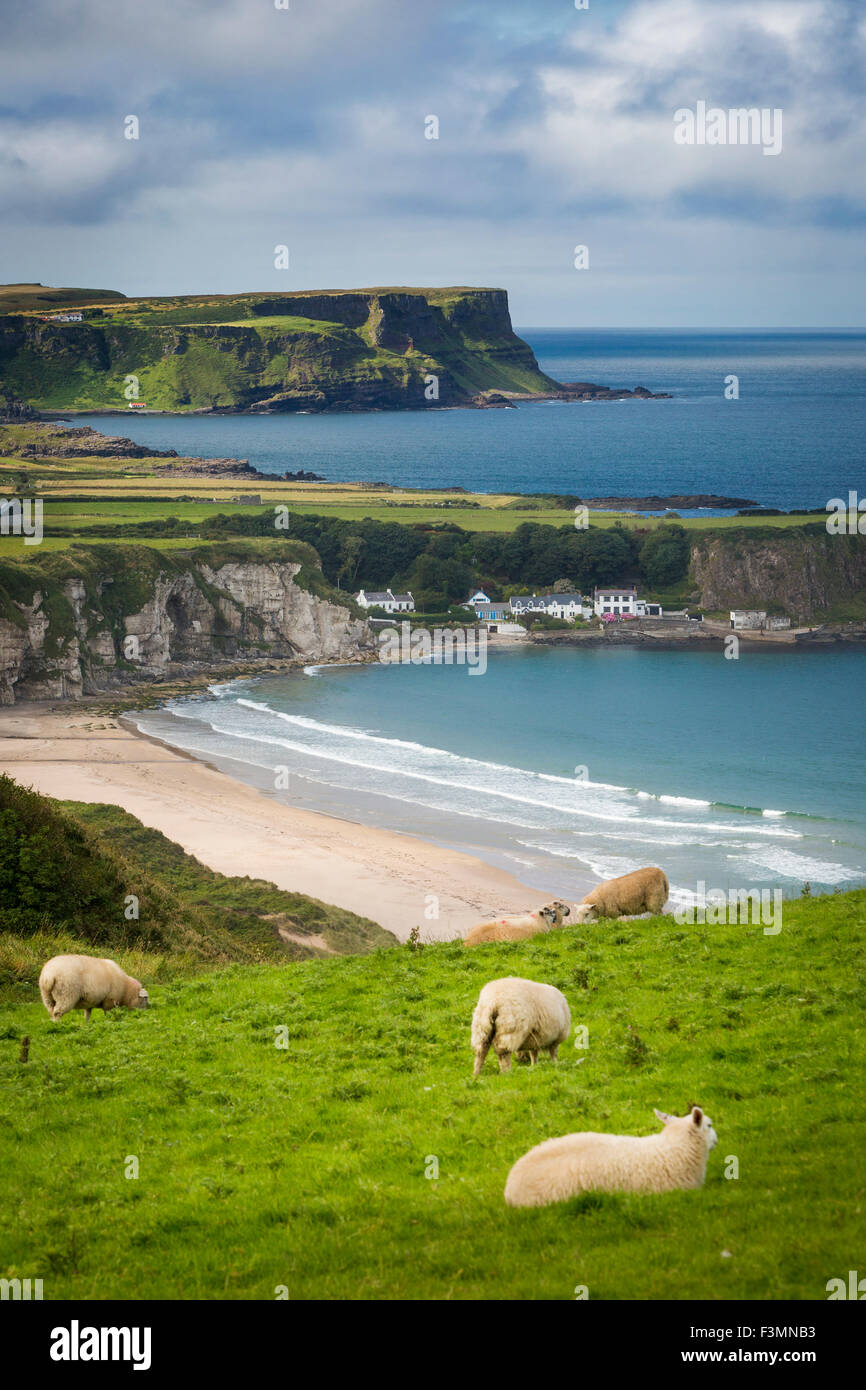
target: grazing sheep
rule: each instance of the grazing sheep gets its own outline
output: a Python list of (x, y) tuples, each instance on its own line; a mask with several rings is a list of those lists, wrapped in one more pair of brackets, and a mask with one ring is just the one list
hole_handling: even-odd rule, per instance
[(660, 913), (669, 895), (669, 882), (663, 871), (657, 867), (647, 867), (602, 883), (585, 896), (575, 908), (575, 922), (593, 921), (602, 918), (613, 918), (644, 913)]
[(708, 1155), (718, 1140), (710, 1119), (696, 1106), (684, 1118), (653, 1111), (664, 1126), (662, 1132), (640, 1137), (583, 1132), (549, 1140), (536, 1146), (517, 1161), (510, 1171), (505, 1188), (505, 1200), (511, 1206), (541, 1206), (570, 1199), (583, 1191), (659, 1193), (679, 1189), (699, 1188), (703, 1185)]
[(469, 931), (464, 939), (464, 946), (470, 947), (491, 942), (500, 942), (522, 940), (541, 932), (545, 932), (562, 925), (562, 917), (570, 911), (565, 904), (553, 903), (531, 912), (503, 917), (475, 925)]
[(97, 958), (84, 955), (60, 955), (49, 960), (42, 969), (39, 980), (39, 986), (44, 1004), (52, 1020), (57, 1021), (72, 1009), (83, 1009), (88, 1023), (92, 1008), (101, 1008), (105, 1011), (120, 1006), (131, 1008), (147, 1008), (149, 1003), (148, 994), (139, 981), (129, 976), (114, 962), (106, 958)]
[(482, 988), (472, 1019), (471, 1041), (475, 1052), (474, 1076), (479, 1076), (492, 1044), (498, 1059), (501, 1073), (511, 1070), (511, 1053), (527, 1051), (534, 1066), (539, 1049), (548, 1048), (552, 1061), (556, 1060), (559, 1044), (567, 1039), (572, 1024), (568, 1003), (562, 993), (552, 986), (516, 977), (508, 977), (490, 982)]

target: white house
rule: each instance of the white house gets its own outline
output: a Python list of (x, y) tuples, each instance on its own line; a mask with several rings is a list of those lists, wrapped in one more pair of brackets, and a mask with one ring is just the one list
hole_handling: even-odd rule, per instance
[(580, 618), (589, 619), (592, 615), (592, 605), (589, 599), (576, 593), (558, 593), (519, 595), (512, 597), (510, 604), (512, 615), (519, 616), (535, 613), (570, 621)]
[(469, 597), (463, 606), (470, 607), (475, 607), (479, 604), (486, 604), (491, 602), (489, 597), (483, 590), (478, 589)]
[(593, 605), (595, 615), (599, 617), (610, 615), (618, 617), (627, 616), (637, 616), (637, 593), (634, 587), (619, 587), (603, 588), (595, 587)]
[(81, 322), (83, 318), (82, 312), (69, 312), (51, 316), (51, 321), (58, 322)]
[(545, 605), (543, 610), (547, 615), (570, 621), (580, 618), (586, 620), (592, 617), (593, 611), (593, 606), (590, 600), (579, 593), (570, 593), (566, 592), (547, 595), (543, 596)]
[(395, 594), (389, 589), (385, 591), (366, 591), (362, 588), (355, 596), (355, 600), (364, 608), (378, 607), (389, 613), (414, 611), (415, 607), (414, 600), (411, 592), (403, 594)]
[(522, 595), (514, 596), (510, 599), (509, 604), (512, 614), (517, 615), (523, 615), (529, 612), (536, 611), (540, 611), (538, 604), (538, 596), (534, 595)]

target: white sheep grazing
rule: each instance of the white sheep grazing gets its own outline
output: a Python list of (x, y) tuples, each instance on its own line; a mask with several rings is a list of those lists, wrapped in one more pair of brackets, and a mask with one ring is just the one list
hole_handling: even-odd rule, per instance
[(576, 907), (574, 917), (575, 923), (646, 913), (660, 913), (669, 895), (669, 882), (663, 871), (657, 867), (647, 867), (602, 883), (585, 896)]
[(470, 947), (491, 942), (500, 942), (522, 940), (542, 932), (546, 932), (562, 924), (562, 917), (571, 910), (564, 904), (554, 902), (534, 911), (522, 914), (508, 915), (475, 925), (469, 931), (464, 939), (464, 946)]
[(511, 1070), (511, 1053), (527, 1051), (534, 1066), (539, 1049), (548, 1049), (552, 1060), (556, 1060), (559, 1044), (569, 1038), (571, 1019), (568, 1003), (562, 993), (552, 986), (516, 977), (507, 977), (487, 983), (482, 989), (472, 1019), (471, 1039), (475, 1054), (474, 1076), (479, 1076), (491, 1044), (499, 1060), (500, 1072)]
[(131, 1008), (147, 1008), (149, 1003), (148, 994), (139, 981), (129, 976), (114, 962), (106, 958), (97, 958), (84, 955), (62, 955), (51, 958), (44, 966), (39, 977), (39, 986), (44, 1004), (51, 1018), (57, 1021), (72, 1009), (83, 1009), (87, 1023), (93, 1008), (101, 1008), (105, 1011), (120, 1006)]
[(685, 1117), (676, 1117), (654, 1110), (664, 1126), (662, 1132), (641, 1137), (582, 1132), (542, 1142), (520, 1158), (510, 1171), (505, 1188), (505, 1200), (511, 1206), (541, 1206), (568, 1200), (584, 1191), (657, 1193), (702, 1187), (709, 1153), (718, 1140), (711, 1122), (696, 1105)]

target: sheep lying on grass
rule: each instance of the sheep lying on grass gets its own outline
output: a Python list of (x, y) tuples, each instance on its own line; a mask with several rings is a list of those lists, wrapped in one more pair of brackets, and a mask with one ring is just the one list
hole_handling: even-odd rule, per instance
[(617, 878), (604, 882), (587, 894), (575, 908), (575, 923), (646, 913), (660, 913), (669, 895), (669, 882), (663, 871), (657, 867), (647, 867)]
[(562, 925), (563, 919), (571, 911), (567, 905), (557, 901), (534, 911), (515, 915), (505, 916), (473, 926), (464, 938), (464, 946), (470, 947), (491, 942), (500, 942), (521, 940)]
[(527, 1051), (534, 1066), (539, 1049), (548, 1048), (552, 1060), (556, 1060), (559, 1044), (567, 1039), (571, 1028), (571, 1019), (568, 1003), (560, 991), (552, 986), (516, 977), (508, 977), (487, 983), (481, 991), (472, 1019), (471, 1039), (475, 1054), (474, 1076), (479, 1076), (491, 1044), (497, 1056), (501, 1073), (511, 1069), (511, 1055), (516, 1052)]
[(511, 1206), (540, 1206), (565, 1201), (585, 1191), (656, 1193), (702, 1187), (709, 1153), (718, 1140), (711, 1122), (696, 1105), (685, 1117), (676, 1117), (654, 1110), (664, 1127), (660, 1133), (641, 1137), (583, 1132), (549, 1140), (534, 1147), (513, 1165), (505, 1185), (505, 1200)]
[(129, 976), (114, 962), (106, 958), (98, 958), (82, 955), (60, 955), (49, 960), (42, 969), (39, 980), (39, 986), (44, 1004), (52, 1020), (58, 1020), (72, 1009), (83, 1009), (88, 1023), (92, 1008), (101, 1008), (105, 1011), (120, 1006), (131, 1008), (147, 1008), (149, 1003), (148, 994), (139, 981)]

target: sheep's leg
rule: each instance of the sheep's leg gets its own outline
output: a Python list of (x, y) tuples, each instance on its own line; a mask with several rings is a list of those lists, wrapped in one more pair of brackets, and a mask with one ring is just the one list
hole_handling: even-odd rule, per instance
[(559, 1043), (557, 1042), (552, 1045), (549, 1050), (551, 1061), (556, 1062), (558, 1059), (558, 1053)]
[(511, 1054), (505, 1051), (497, 1053), (499, 1062), (500, 1072), (503, 1073), (510, 1071), (512, 1066)]
[(489, 1039), (476, 1049), (474, 1069), (474, 1076), (478, 1076), (482, 1071), (492, 1040), (493, 1039)]
[(88, 1007), (84, 1011), (85, 1021), (86, 1025), (90, 1021), (91, 1011)]
[(533, 1068), (536, 1064), (538, 1055), (537, 1050), (530, 1050), (528, 1054), (530, 1060), (530, 1064)]

